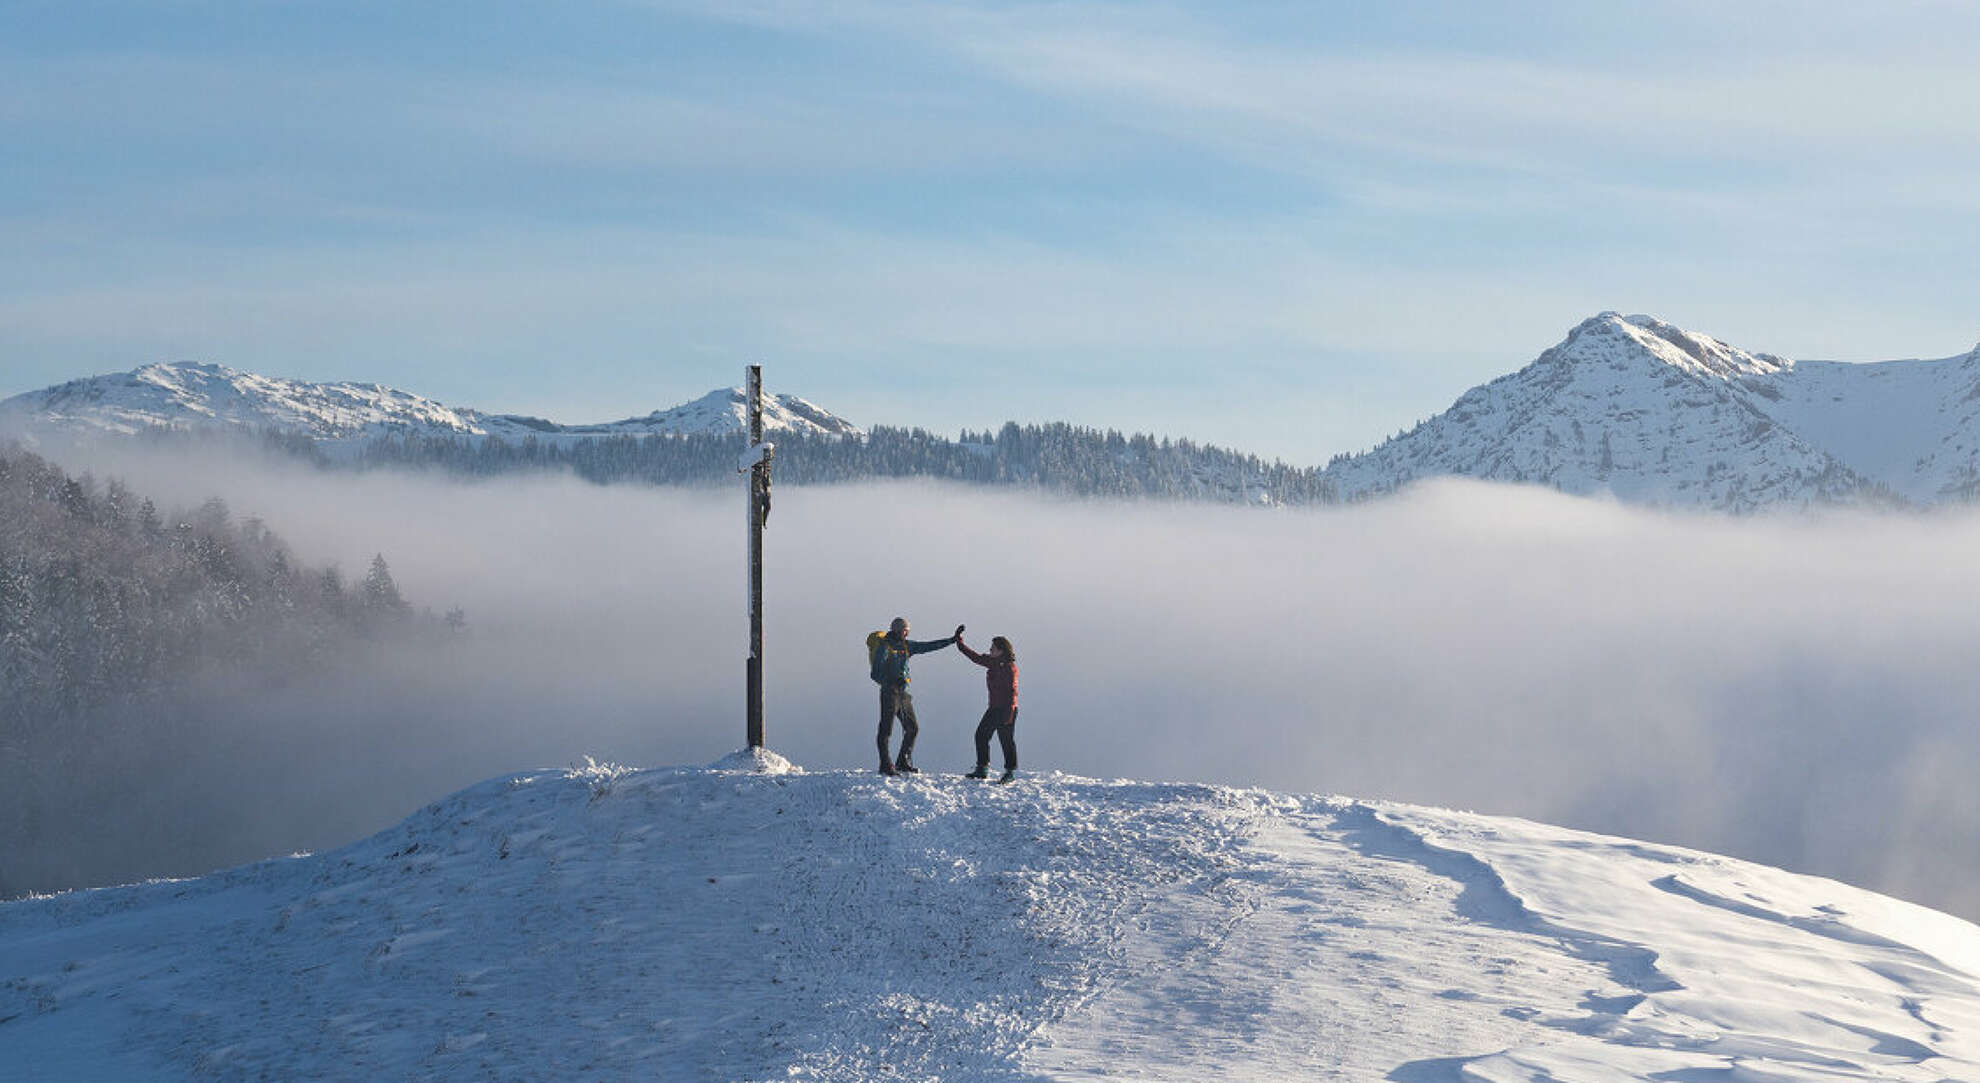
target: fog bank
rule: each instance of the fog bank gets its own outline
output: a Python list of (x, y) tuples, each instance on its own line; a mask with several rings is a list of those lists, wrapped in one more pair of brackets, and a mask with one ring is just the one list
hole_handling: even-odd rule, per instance
[[(863, 636), (901, 614), (927, 639), (967, 621), (973, 642), (1012, 638), (1023, 670), (1019, 745), (1026, 770), (1254, 785), (1471, 808), (1714, 850), (1846, 880), (1980, 918), (1980, 878), (1966, 859), (1980, 841), (1980, 732), (1976, 732), (1980, 517), (1969, 515), (1726, 519), (1654, 513), (1525, 489), (1446, 482), (1358, 508), (1281, 512), (1197, 506), (1078, 503), (929, 483), (779, 489), (767, 535), (767, 711), (771, 747), (809, 768), (872, 766), (875, 696), (863, 660)], [(689, 492), (540, 478), (477, 483), (160, 457), (89, 463), (66, 463), (120, 476), (164, 505), (224, 496), (238, 516), (261, 515), (306, 558), (360, 571), (378, 550), (415, 604), (466, 609), (470, 638), (430, 657), (395, 657), (360, 682), (239, 697), (223, 729), (257, 734), (239, 746), (238, 776), (316, 780), (267, 795), (299, 827), (283, 848), (342, 842), (480, 777), (592, 755), (640, 764), (709, 762), (741, 744), (745, 636), (742, 492)], [(914, 660), (924, 769), (966, 770), (984, 695), (980, 670), (948, 652)]]

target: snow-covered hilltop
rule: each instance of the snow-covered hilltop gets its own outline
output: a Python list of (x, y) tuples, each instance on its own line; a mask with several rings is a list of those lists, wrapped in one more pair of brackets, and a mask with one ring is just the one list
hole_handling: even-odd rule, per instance
[(372, 384), (338, 383), (316, 384), (258, 375), (215, 364), (182, 362), (146, 365), (125, 373), (88, 377), (0, 401), (0, 417), (9, 421), (131, 434), (156, 426), (272, 428), (322, 439), (346, 438), (377, 432), (410, 429), (468, 435), (485, 431), (477, 411), (454, 409), (413, 394)]
[[(593, 425), (564, 425), (536, 418), (450, 407), (415, 394), (373, 384), (315, 383), (263, 376), (215, 364), (180, 362), (147, 365), (126, 373), (88, 377), (0, 401), (0, 422), (28, 428), (55, 428), (75, 432), (133, 433), (155, 427), (256, 429), (298, 434), (323, 442), (356, 442), (380, 436), (496, 436), (510, 439), (740, 432), (746, 423), (741, 389), (721, 389), (693, 402), (640, 417)], [(766, 396), (765, 425), (768, 432), (800, 432), (823, 435), (858, 435), (860, 430), (842, 418), (793, 395)]]
[[(587, 432), (597, 429), (616, 431), (682, 433), (722, 433), (743, 431), (747, 425), (747, 397), (742, 388), (716, 390), (696, 401), (645, 416), (595, 427), (576, 428), (568, 431)], [(767, 432), (807, 432), (812, 434), (846, 436), (859, 434), (860, 430), (844, 419), (794, 395), (765, 396), (762, 424)]]
[(1980, 471), (1980, 350), (1955, 358), (1860, 365), (1791, 360), (1742, 350), (1649, 317), (1604, 313), (1586, 321), (1525, 368), (1467, 392), (1449, 410), (1365, 454), (1335, 460), (1326, 473), (1344, 500), (1385, 493), (1423, 477), (1450, 475), (1549, 485), (1576, 494), (1607, 493), (1625, 501), (1737, 511), (1895, 496), (1920, 505), (1973, 496)]
[(1837, 884), (1700, 853), (1465, 813), (1218, 788), (1042, 777), (1007, 788), (948, 778), (797, 773), (771, 756), (708, 767), (627, 772), (598, 766), (496, 779), (440, 801), (386, 832), (333, 853), (272, 861), (195, 879), (0, 904), (0, 1055), (16, 1078), (651, 1078), (744, 1080), (1307, 1079), (1438, 1081), (1560, 1079), (1944, 1080), (1980, 1078), (1980, 928), (1938, 913)]

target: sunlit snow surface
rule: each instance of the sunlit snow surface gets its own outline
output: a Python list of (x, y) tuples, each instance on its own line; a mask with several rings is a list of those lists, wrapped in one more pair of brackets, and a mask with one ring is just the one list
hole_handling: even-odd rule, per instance
[(1743, 350), (1647, 316), (1604, 313), (1582, 323), (1530, 365), (1466, 392), (1450, 409), (1366, 453), (1337, 460), (1326, 471), (1343, 499), (1383, 494), (1427, 477), (1454, 476), (1544, 485), (1579, 495), (1605, 494), (1629, 502), (1741, 512), (1835, 502), (1898, 500), (1925, 505), (1980, 496), (1980, 348), (1960, 357), (1861, 364), (1802, 362)]
[(193, 880), (69, 894), (0, 905), (0, 1063), (9, 1079), (250, 1078), (641, 1078), (702, 1080), (1306, 1079), (1399, 1080), (1935, 1080), (1980, 1079), (1980, 928), (1850, 887), (1709, 855), (1472, 814), (1242, 790), (1042, 776), (999, 787), (951, 776), (892, 779), (850, 772), (805, 773), (776, 758), (736, 756), (711, 767), (631, 771), (598, 764), (491, 780), (420, 811), (396, 828), (333, 853), (271, 861)]
[[(746, 395), (740, 388), (718, 389), (694, 401), (648, 415), (599, 424), (567, 425), (536, 418), (451, 407), (415, 394), (374, 384), (317, 383), (259, 375), (212, 363), (177, 362), (142, 366), (129, 372), (88, 377), (0, 401), (0, 425), (32, 431), (46, 429), (85, 433), (132, 434), (163, 426), (203, 429), (271, 430), (307, 436), (329, 450), (383, 436), (465, 437), (484, 436), (563, 443), (597, 437), (738, 433), (746, 430)], [(765, 395), (763, 424), (767, 432), (857, 436), (861, 429), (796, 395)]]

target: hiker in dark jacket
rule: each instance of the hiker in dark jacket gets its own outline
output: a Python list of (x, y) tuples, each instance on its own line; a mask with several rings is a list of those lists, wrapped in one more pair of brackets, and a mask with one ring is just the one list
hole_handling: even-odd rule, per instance
[[(909, 685), (908, 663), (911, 656), (941, 649), (959, 641), (965, 626), (959, 625), (954, 636), (943, 640), (913, 641), (907, 638), (909, 626), (905, 619), (896, 617), (885, 635), (868, 636), (872, 680), (880, 685), (879, 697), (880, 713), (877, 737), (881, 774), (918, 773), (911, 755), (918, 731)], [(888, 753), (893, 721), (898, 716), (903, 734), (898, 756), (890, 761)]]
[(1014, 733), (1017, 710), (1017, 669), (1013, 647), (1004, 636), (993, 637), (988, 654), (977, 653), (961, 641), (959, 628), (956, 642), (959, 650), (972, 661), (985, 668), (989, 705), (975, 733), (976, 767), (967, 777), (987, 778), (990, 757), (988, 744), (993, 733), (1001, 744), (1005, 770), (999, 782), (1010, 782), (1015, 778), (1018, 764)]

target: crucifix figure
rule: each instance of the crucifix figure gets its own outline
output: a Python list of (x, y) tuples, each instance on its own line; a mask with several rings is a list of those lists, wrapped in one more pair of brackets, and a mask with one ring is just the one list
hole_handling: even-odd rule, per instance
[(763, 529), (769, 515), (771, 473), (774, 445), (763, 441), (761, 365), (749, 365), (747, 369), (746, 403), (748, 444), (738, 464), (738, 473), (747, 473), (748, 554), (749, 578), (748, 599), (750, 632), (749, 653), (746, 665), (746, 747), (753, 749), (765, 747), (762, 676), (763, 638)]

